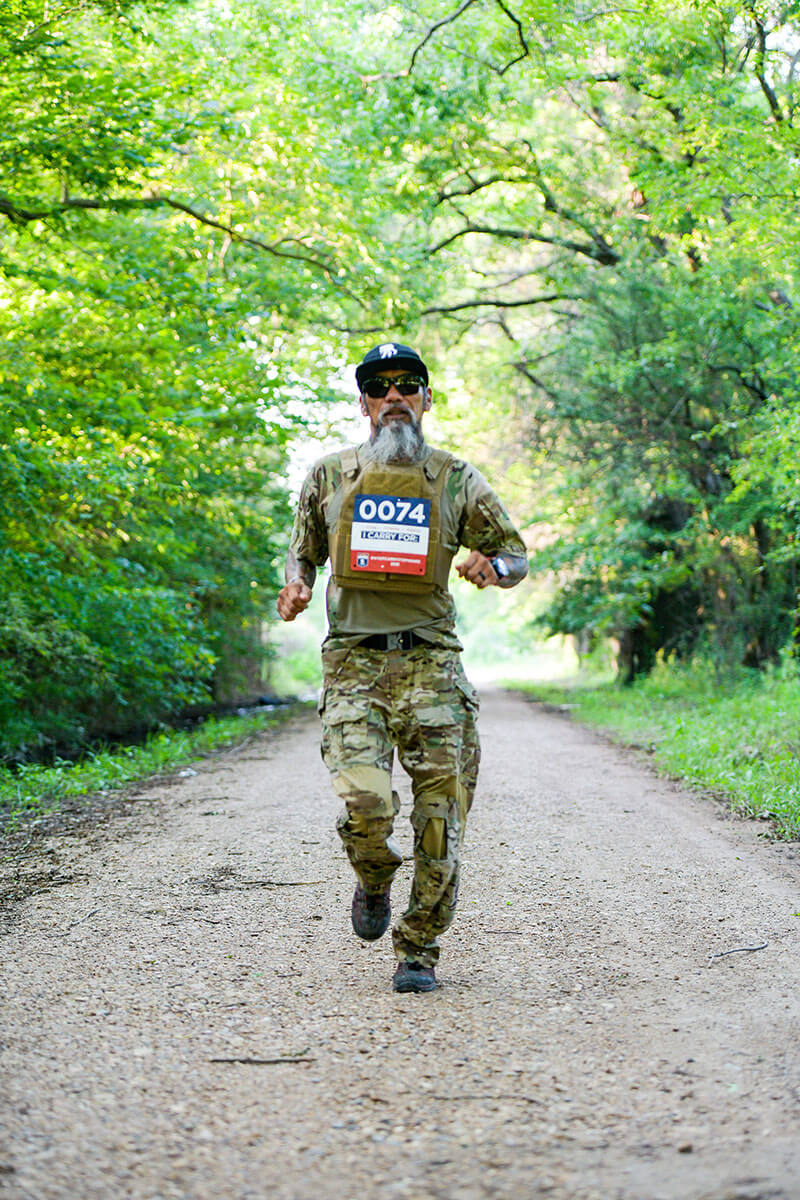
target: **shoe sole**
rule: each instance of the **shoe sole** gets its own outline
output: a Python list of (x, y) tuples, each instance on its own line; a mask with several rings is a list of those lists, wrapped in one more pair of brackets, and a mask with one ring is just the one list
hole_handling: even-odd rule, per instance
[(362, 940), (369, 942), (373, 942), (379, 940), (385, 933), (389, 926), (388, 920), (386, 926), (377, 933), (368, 933), (360, 932), (353, 924), (353, 929), (356, 935)]
[(391, 910), (387, 914), (382, 925), (376, 929), (374, 927), (369, 930), (360, 930), (357, 926), (356, 922), (351, 912), (351, 923), (353, 930), (360, 939), (370, 942), (379, 940), (385, 934), (389, 927), (391, 922)]
[(385, 934), (391, 923), (391, 907), (390, 903), (383, 922), (380, 927), (369, 929), (358, 929), (357, 920), (351, 905), (351, 924), (354, 932), (360, 939), (369, 942), (377, 941)]
[(421, 985), (413, 982), (403, 981), (400, 983), (393, 983), (393, 990), (398, 993), (402, 994), (409, 993), (427, 993), (437, 989), (439, 986), (438, 982), (434, 981), (430, 983), (426, 983)]

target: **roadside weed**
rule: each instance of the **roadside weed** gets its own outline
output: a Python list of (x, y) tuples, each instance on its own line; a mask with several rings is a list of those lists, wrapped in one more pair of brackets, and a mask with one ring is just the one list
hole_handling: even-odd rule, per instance
[(110, 747), (90, 752), (76, 763), (56, 759), (55, 765), (23, 764), (14, 769), (0, 767), (0, 827), (12, 831), (22, 820), (58, 810), (64, 803), (107, 793), (131, 783), (179, 769), (209, 753), (226, 749), (277, 723), (288, 709), (209, 719), (189, 730), (165, 730), (151, 735), (140, 745)]

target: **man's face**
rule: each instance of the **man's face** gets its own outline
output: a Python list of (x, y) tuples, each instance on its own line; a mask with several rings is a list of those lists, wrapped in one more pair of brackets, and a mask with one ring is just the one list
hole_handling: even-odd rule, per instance
[[(393, 383), (383, 397), (372, 397), (364, 390), (361, 394), (361, 408), (364, 415), (369, 417), (371, 437), (376, 437), (380, 429), (395, 422), (401, 422), (420, 426), (423, 413), (431, 408), (431, 390), (421, 382), (418, 388), (413, 395), (403, 395)], [(407, 369), (387, 368), (377, 372), (377, 378), (387, 380), (401, 380), (413, 378), (414, 373)]]

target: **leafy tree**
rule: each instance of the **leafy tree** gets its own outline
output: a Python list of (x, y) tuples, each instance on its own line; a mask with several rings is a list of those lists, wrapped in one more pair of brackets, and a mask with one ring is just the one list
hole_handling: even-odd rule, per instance
[[(283, 263), (283, 251), (246, 246), (240, 261), (230, 262), (235, 235), (148, 191), (182, 144), (196, 165), (195, 190), (218, 168), (226, 115), (190, 94), (204, 49), (181, 41), (180, 30), (147, 30), (134, 9), (83, 5), (45, 18), (43, 8), (21, 6), (2, 27), (15, 62), (5, 82), (11, 119), (3, 135), (16, 135), (20, 149), (0, 207), (6, 218), (4, 279), (0, 285), (3, 512), (0, 547), (5, 609), (0, 639), (3, 682), (0, 752), (12, 758), (71, 747), (99, 734), (126, 732), (210, 701), (213, 691), (233, 686), (238, 649), (251, 657), (275, 591), (289, 519), (285, 478), (288, 442), (306, 420), (300, 408), (308, 389), (272, 313), (291, 310), (307, 272), (322, 275), (321, 267), (286, 249), (295, 277), (256, 268), (254, 255)], [(150, 58), (159, 39), (177, 52), (173, 79), (152, 73)]]

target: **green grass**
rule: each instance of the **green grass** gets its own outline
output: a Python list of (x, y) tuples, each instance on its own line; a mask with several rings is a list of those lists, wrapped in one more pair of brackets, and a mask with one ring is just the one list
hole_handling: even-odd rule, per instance
[(140, 745), (111, 747), (91, 753), (77, 763), (58, 761), (52, 766), (24, 765), (14, 770), (0, 767), (0, 827), (9, 833), (27, 819), (58, 811), (62, 803), (105, 794), (139, 780), (168, 773), (197, 760), (207, 754), (233, 746), (255, 733), (277, 724), (290, 709), (208, 719), (190, 730), (165, 730), (151, 735)]
[(748, 816), (770, 820), (778, 836), (791, 839), (800, 836), (800, 674), (795, 663), (790, 662), (780, 669), (767, 673), (747, 672), (725, 684), (715, 677), (714, 668), (697, 663), (686, 669), (660, 665), (651, 676), (626, 689), (612, 683), (597, 685), (582, 680), (556, 687), (538, 684), (511, 684), (542, 701), (568, 706), (576, 719), (604, 730), (619, 741), (649, 749), (659, 770), (726, 799), (733, 809)]

